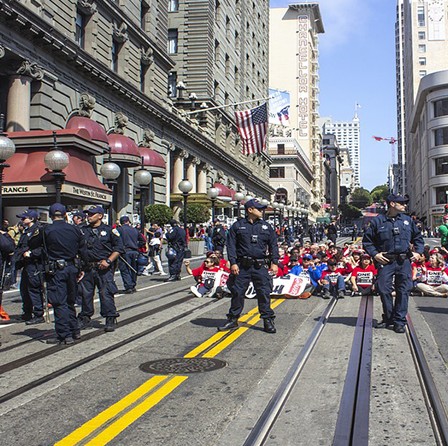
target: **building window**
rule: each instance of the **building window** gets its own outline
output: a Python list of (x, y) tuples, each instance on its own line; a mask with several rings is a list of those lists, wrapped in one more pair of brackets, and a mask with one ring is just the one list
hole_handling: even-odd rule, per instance
[(421, 40), (425, 40), (426, 38), (426, 32), (424, 31), (419, 31), (418, 34), (418, 39)]
[(448, 98), (446, 99), (442, 99), (434, 102), (434, 117), (447, 116), (448, 114)]
[(114, 40), (112, 41), (111, 54), (111, 67), (112, 71), (117, 72), (118, 72), (119, 55), (122, 45)]
[(177, 12), (179, 9), (179, 1), (177, 0), (169, 0), (168, 8), (168, 12)]
[(176, 29), (169, 29), (168, 32), (168, 53), (171, 54), (177, 54), (178, 50), (178, 30)]
[(85, 31), (86, 19), (84, 15), (78, 11), (77, 12), (75, 22), (75, 41), (77, 45), (81, 48), (85, 48)]
[(142, 1), (141, 3), (141, 7), (140, 14), (141, 15), (140, 20), (140, 24), (142, 29), (145, 30), (146, 28), (146, 24), (148, 16), (149, 18), (149, 13), (150, 9), (149, 5), (146, 1)]
[(426, 51), (426, 44), (419, 44), (418, 47), (418, 52), (421, 53), (425, 53)]
[(417, 16), (418, 26), (425, 26), (425, 13), (424, 6), (418, 6), (417, 9)]
[(440, 187), (436, 188), (436, 204), (444, 204), (448, 203), (448, 187)]
[(436, 175), (444, 175), (448, 174), (448, 157), (443, 157), (435, 159)]
[(177, 91), (176, 87), (177, 83), (177, 73), (175, 72), (170, 72), (168, 76), (168, 96), (171, 98), (175, 98), (177, 95)]
[(448, 143), (448, 127), (443, 127), (445, 128), (440, 128), (435, 130), (435, 146), (447, 145)]
[(419, 65), (421, 66), (425, 66), (426, 64), (426, 58), (424, 57), (420, 57), (419, 60)]
[(277, 154), (282, 155), (286, 154), (285, 153), (285, 145), (283, 144), (277, 144)]
[(426, 76), (427, 72), (426, 70), (420, 70), (419, 72), (419, 76), (422, 77)]
[(271, 167), (270, 170), (270, 178), (285, 178), (285, 168), (283, 167)]

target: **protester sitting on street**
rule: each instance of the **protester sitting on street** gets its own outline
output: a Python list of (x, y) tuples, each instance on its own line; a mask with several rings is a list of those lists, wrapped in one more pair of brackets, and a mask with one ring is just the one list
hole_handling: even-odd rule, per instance
[(375, 280), (377, 274), (377, 270), (371, 261), (371, 257), (367, 254), (362, 254), (361, 259), (360, 266), (354, 268), (351, 274), (351, 282), (352, 290), (354, 295), (368, 295), (373, 293)]
[(439, 254), (433, 254), (430, 258), (430, 266), (427, 266), (426, 274), (422, 282), (417, 283), (416, 288), (419, 291), (424, 295), (442, 297), (448, 297), (448, 276), (445, 270), (445, 263), (443, 257)]
[(217, 250), (216, 250), (211, 254), (213, 255), (214, 254), (219, 259), (219, 263), (220, 269), (226, 272), (230, 273), (230, 262), (227, 260), (223, 258), (223, 255), (221, 251)]
[(302, 258), (302, 265), (297, 265), (290, 270), (290, 274), (305, 278), (310, 283), (305, 290), (305, 292), (314, 293), (319, 292), (320, 286), (318, 282), (321, 276), (321, 268), (314, 265), (313, 256), (310, 254), (305, 254)]
[(412, 268), (412, 276), (413, 286), (415, 290), (417, 285), (417, 284), (425, 280), (427, 268), (425, 258), (422, 256), (418, 261), (414, 261), (411, 266)]
[(327, 263), (328, 269), (322, 272), (319, 282), (322, 288), (322, 296), (324, 299), (328, 299), (331, 297), (344, 298), (345, 294), (345, 285), (344, 276), (346, 272), (344, 269), (337, 269), (337, 261), (334, 259), (329, 259)]
[(361, 260), (362, 251), (357, 249), (354, 249), (352, 253), (348, 260), (352, 267), (355, 268), (359, 266), (360, 266)]
[(219, 259), (215, 256), (211, 256), (206, 258), (204, 262), (204, 267), (196, 268), (192, 270), (190, 267), (190, 260), (184, 260), (184, 264), (186, 268), (187, 273), (194, 276), (198, 280), (197, 284), (190, 287), (191, 292), (197, 297), (202, 297), (213, 288), (216, 273), (220, 271), (219, 264)]

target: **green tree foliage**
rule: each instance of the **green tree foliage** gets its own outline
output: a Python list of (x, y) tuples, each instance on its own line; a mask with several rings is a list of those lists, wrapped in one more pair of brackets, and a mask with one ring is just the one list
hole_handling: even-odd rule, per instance
[(362, 188), (356, 188), (351, 195), (350, 202), (351, 205), (359, 209), (361, 209), (372, 204), (372, 198), (368, 190), (365, 189), (361, 187)]
[[(187, 223), (199, 224), (207, 222), (210, 219), (211, 213), (209, 206), (204, 204), (193, 203), (188, 205), (187, 206)], [(183, 211), (181, 211), (180, 216), (180, 220), (183, 221)]]
[(149, 205), (145, 207), (145, 214), (146, 220), (152, 223), (156, 223), (161, 226), (167, 224), (173, 217), (173, 210), (169, 206), (162, 204), (152, 204), (154, 205)]
[(356, 207), (349, 204), (342, 204), (339, 206), (339, 210), (344, 221), (351, 221), (355, 219), (359, 218), (363, 215), (362, 214), (361, 210)]
[(388, 186), (384, 184), (385, 185), (380, 185), (375, 187), (370, 193), (373, 202), (376, 202), (380, 203), (386, 201), (386, 199), (389, 194), (389, 190)]

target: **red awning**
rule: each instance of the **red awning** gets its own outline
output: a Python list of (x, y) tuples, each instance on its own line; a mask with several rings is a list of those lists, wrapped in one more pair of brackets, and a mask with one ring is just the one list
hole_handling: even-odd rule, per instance
[[(51, 183), (55, 182), (50, 172), (48, 172), (44, 162), (44, 158), (48, 151), (33, 151), (31, 152), (21, 151), (15, 153), (12, 157), (8, 159), (8, 164), (12, 167), (4, 169), (4, 185), (29, 184), (46, 182)], [(85, 187), (110, 192), (110, 189), (100, 181), (93, 168), (90, 155), (82, 153), (74, 149), (66, 149), (63, 151), (69, 155), (69, 164), (64, 171), (66, 175), (65, 182), (76, 184)]]
[(219, 192), (218, 197), (228, 197), (232, 199), (235, 192), (236, 191), (233, 191), (229, 188), (221, 183), (217, 182), (215, 182), (213, 187), (217, 188)]
[(66, 129), (85, 129), (88, 133), (90, 135), (90, 139), (99, 142), (103, 145), (107, 145), (108, 141), (107, 134), (103, 126), (97, 122), (89, 118), (80, 116), (74, 116), (70, 118), (66, 125)]
[(108, 135), (109, 145), (111, 149), (111, 157), (112, 161), (116, 162), (120, 162), (128, 167), (136, 167), (141, 165), (141, 156), (137, 144), (131, 139), (121, 134), (113, 133)]
[(143, 158), (143, 165), (150, 171), (153, 176), (164, 176), (166, 171), (166, 164), (164, 158), (160, 154), (153, 150), (149, 148), (145, 147), (139, 147), (140, 154)]

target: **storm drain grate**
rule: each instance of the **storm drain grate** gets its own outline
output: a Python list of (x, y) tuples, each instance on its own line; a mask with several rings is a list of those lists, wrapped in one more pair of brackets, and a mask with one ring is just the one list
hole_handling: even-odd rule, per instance
[(162, 359), (148, 362), (141, 364), (139, 368), (144, 372), (161, 375), (172, 374), (182, 374), (199, 373), (216, 370), (224, 367), (228, 364), (224, 361), (212, 358), (169, 358), (167, 359)]

